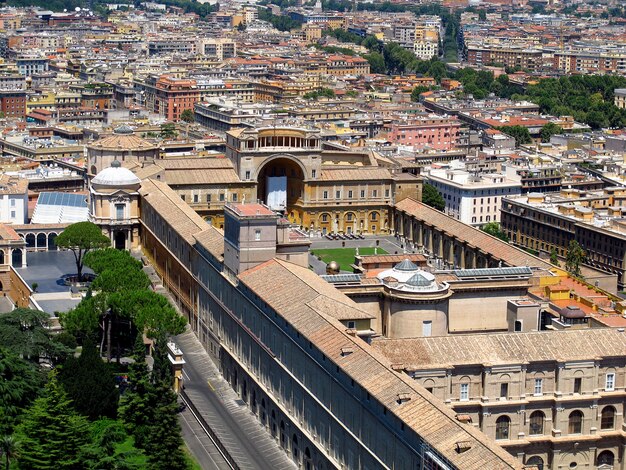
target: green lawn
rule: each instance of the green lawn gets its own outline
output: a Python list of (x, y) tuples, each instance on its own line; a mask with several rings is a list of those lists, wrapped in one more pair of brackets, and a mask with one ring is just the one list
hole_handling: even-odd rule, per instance
[[(341, 271), (348, 271), (352, 272), (350, 265), (354, 263), (355, 255), (355, 248), (338, 248), (334, 249), (317, 249), (310, 252), (317, 257), (321, 257), (322, 261), (327, 264), (331, 261), (335, 261), (339, 263)], [(359, 253), (362, 255), (371, 255), (375, 254), (388, 254), (385, 250), (379, 247), (378, 248), (370, 247), (359, 248)]]

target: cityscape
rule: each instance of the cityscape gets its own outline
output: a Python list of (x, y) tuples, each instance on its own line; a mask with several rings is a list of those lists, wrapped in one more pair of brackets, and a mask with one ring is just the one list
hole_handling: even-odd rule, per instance
[(619, 0), (130, 0), (5, 0), (0, 7), (0, 464), (7, 470), (375, 470), (626, 470), (626, 4)]

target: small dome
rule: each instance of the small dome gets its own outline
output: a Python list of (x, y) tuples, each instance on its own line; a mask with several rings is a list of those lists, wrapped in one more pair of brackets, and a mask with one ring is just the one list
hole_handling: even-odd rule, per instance
[(113, 131), (113, 133), (119, 135), (129, 135), (134, 134), (134, 130), (129, 126), (127, 125), (123, 125), (118, 127)]
[(92, 185), (119, 187), (137, 185), (141, 184), (141, 180), (130, 170), (121, 166), (120, 161), (114, 160), (109, 168), (107, 168), (99, 172), (92, 180)]
[(427, 287), (431, 285), (434, 281), (434, 277), (432, 274), (422, 271), (420, 271), (412, 276), (410, 279), (406, 281), (406, 285), (414, 287)]
[(397, 271), (416, 271), (418, 268), (416, 264), (407, 259), (404, 259), (403, 261), (396, 265), (393, 269)]

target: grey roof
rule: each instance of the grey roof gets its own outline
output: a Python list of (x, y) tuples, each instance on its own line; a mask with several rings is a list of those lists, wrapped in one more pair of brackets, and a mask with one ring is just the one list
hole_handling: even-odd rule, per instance
[(355, 282), (359, 283), (362, 277), (358, 274), (337, 274), (335, 275), (321, 275), (320, 277), (327, 282), (332, 283), (330, 284), (339, 283)]
[(410, 286), (419, 287), (424, 287), (432, 285), (432, 281), (428, 279), (420, 273), (416, 273), (408, 280), (407, 280), (405, 284)]
[(134, 130), (129, 126), (127, 125), (123, 125), (114, 129), (114, 133), (120, 135), (127, 135), (134, 134)]
[(491, 277), (518, 276), (531, 276), (532, 272), (530, 268), (525, 266), (520, 267), (509, 267), (493, 268), (471, 269), (453, 270), (454, 274), (459, 278)]
[(418, 268), (416, 264), (407, 259), (404, 259), (404, 260), (396, 265), (393, 269), (400, 271), (416, 271)]

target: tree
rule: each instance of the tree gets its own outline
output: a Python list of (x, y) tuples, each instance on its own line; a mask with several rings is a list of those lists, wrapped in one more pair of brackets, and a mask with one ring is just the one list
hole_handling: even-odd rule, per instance
[(414, 87), (411, 94), (411, 101), (418, 102), (420, 98), (420, 94), (429, 91), (429, 87), (423, 86), (417, 85), (419, 86)]
[(109, 246), (111, 242), (109, 238), (104, 235), (98, 226), (87, 221), (75, 223), (67, 227), (61, 234), (56, 237), (55, 242), (58, 247), (68, 249), (72, 251), (74, 255), (76, 264), (78, 281), (82, 281), (82, 276), (84, 256), (91, 251)]
[(164, 123), (163, 125), (162, 123), (160, 130), (160, 134), (161, 138), (166, 139), (171, 139), (175, 138), (178, 134), (176, 130), (176, 127), (174, 123)]
[(19, 421), (19, 417), (24, 409), (29, 406), (39, 393), (44, 384), (44, 377), (35, 366), (6, 349), (0, 347), (0, 435), (11, 435)]
[(40, 357), (48, 357), (55, 361), (63, 358), (69, 351), (60, 343), (55, 341), (51, 335), (48, 326), (50, 317), (47, 313), (32, 309), (18, 308), (8, 313), (0, 314), (0, 346), (9, 350), (27, 359), (39, 360)]
[(563, 128), (551, 122), (549, 122), (542, 127), (540, 134), (542, 142), (550, 142), (551, 137), (554, 135), (563, 134)]
[(482, 9), (478, 11), (479, 20), (482, 21), (486, 21), (487, 18), (486, 11)]
[(508, 237), (505, 232), (501, 229), (499, 222), (491, 222), (481, 226), (481, 230), (486, 233), (507, 242), (509, 241)]
[(17, 427), (17, 436), (21, 443), (20, 458), (20, 467), (35, 470), (63, 469), (74, 470), (82, 468), (80, 454), (82, 447), (90, 442), (89, 425), (87, 420), (73, 409), (70, 401), (53, 372), (45, 389), (43, 396), (37, 399), (30, 408), (25, 411), (23, 422)]
[(194, 111), (191, 109), (185, 109), (181, 114), (181, 120), (187, 123), (193, 123), (195, 120)]
[(586, 257), (586, 253), (580, 245), (576, 240), (571, 240), (568, 245), (567, 253), (566, 258), (566, 262), (565, 266), (567, 271), (574, 277), (582, 277), (581, 264), (585, 262)]
[(422, 202), (427, 205), (441, 211), (443, 211), (445, 207), (445, 201), (442, 196), (436, 188), (430, 184), (426, 183), (423, 185), (422, 196)]
[(529, 131), (527, 127), (521, 126), (499, 126), (494, 129), (499, 130), (508, 135), (515, 138), (516, 144), (518, 146), (532, 143), (532, 138)]
[(555, 266), (560, 268), (560, 264), (557, 251), (553, 248), (550, 253), (550, 263)]
[(374, 74), (383, 74), (387, 72), (384, 58), (382, 54), (375, 51), (363, 56), (369, 63), (370, 67), (370, 72)]
[(91, 340), (85, 340), (81, 354), (78, 358), (70, 357), (66, 360), (61, 369), (58, 378), (78, 412), (93, 420), (103, 417), (116, 418), (119, 394), (116, 387), (114, 377), (110, 370), (100, 356), (97, 349)]
[(148, 468), (148, 462), (146, 457), (143, 452), (135, 447), (133, 438), (129, 436), (124, 428), (123, 424), (119, 421), (107, 419), (101, 419), (93, 423), (91, 427), (91, 433), (92, 441), (91, 445), (84, 447), (81, 453), (82, 462), (90, 469), (134, 470), (142, 470)]
[(14, 436), (10, 435), (5, 435), (0, 438), (0, 455), (4, 457), (5, 463), (5, 470), (9, 470), (11, 465), (11, 460), (15, 458), (19, 455), (19, 442)]

